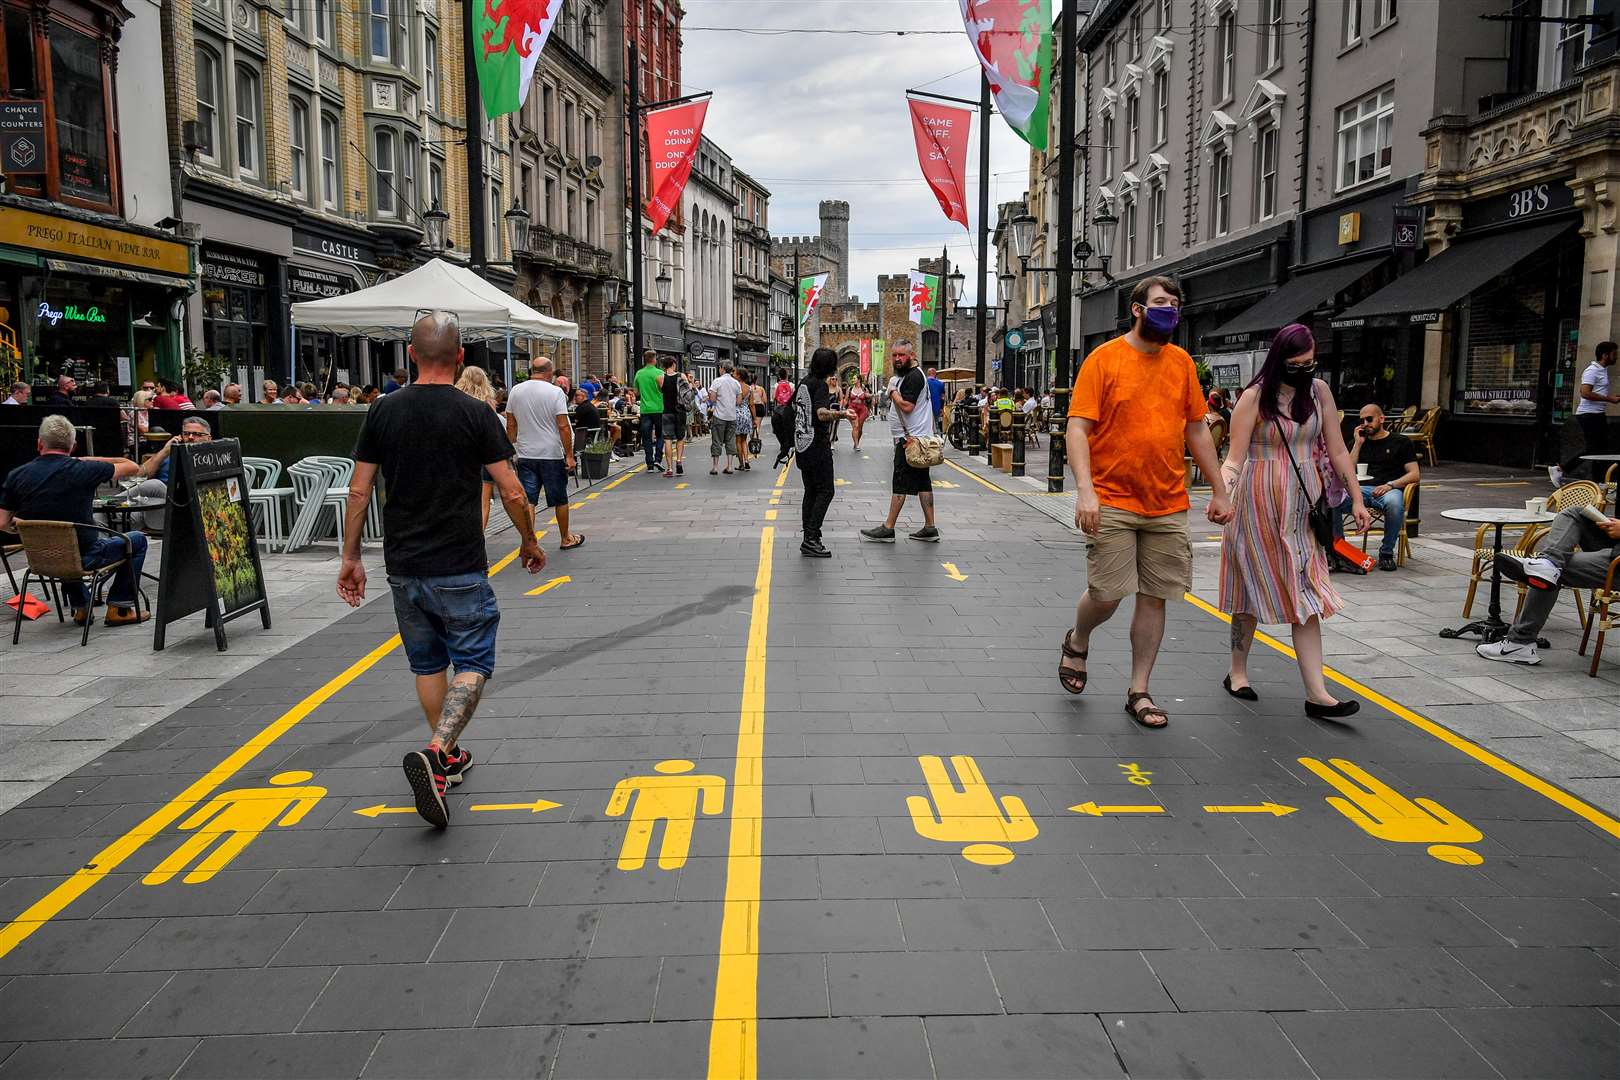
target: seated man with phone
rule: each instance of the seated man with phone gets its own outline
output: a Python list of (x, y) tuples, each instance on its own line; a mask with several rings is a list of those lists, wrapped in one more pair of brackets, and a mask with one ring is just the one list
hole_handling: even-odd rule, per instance
[[(1405, 517), (1405, 489), (1419, 483), (1420, 473), (1416, 452), (1410, 440), (1388, 429), (1385, 414), (1379, 405), (1370, 403), (1362, 407), (1350, 454), (1352, 463), (1356, 465), (1364, 502), (1370, 508), (1377, 507), (1383, 516), (1384, 530), (1378, 558), (1378, 569), (1385, 571), (1397, 570), (1396, 555)], [(1334, 508), (1335, 533), (1342, 538), (1344, 516), (1352, 506), (1348, 494), (1343, 503)]]
[(1485, 659), (1533, 666), (1541, 662), (1536, 646), (1542, 627), (1556, 605), (1561, 587), (1592, 588), (1603, 586), (1611, 560), (1620, 556), (1620, 520), (1608, 518), (1594, 506), (1563, 509), (1549, 527), (1549, 531), (1536, 555), (1527, 557), (1504, 552), (1496, 555), (1496, 564), (1503, 576), (1529, 586), (1525, 602), (1503, 640), (1477, 645), (1476, 652)]

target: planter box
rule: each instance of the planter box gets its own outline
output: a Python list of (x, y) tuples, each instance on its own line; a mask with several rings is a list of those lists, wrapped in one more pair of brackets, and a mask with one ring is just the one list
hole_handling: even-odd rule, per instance
[(587, 482), (592, 482), (605, 479), (608, 474), (611, 458), (609, 453), (580, 453), (579, 458), (580, 477)]

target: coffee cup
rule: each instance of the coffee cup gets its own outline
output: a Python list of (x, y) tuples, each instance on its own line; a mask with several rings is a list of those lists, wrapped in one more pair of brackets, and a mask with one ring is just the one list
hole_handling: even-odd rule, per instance
[(1525, 509), (1532, 513), (1546, 513), (1547, 497), (1532, 497), (1525, 500)]
[(1370, 478), (1370, 465), (1362, 463), (1357, 463), (1356, 470), (1358, 480), (1366, 480)]

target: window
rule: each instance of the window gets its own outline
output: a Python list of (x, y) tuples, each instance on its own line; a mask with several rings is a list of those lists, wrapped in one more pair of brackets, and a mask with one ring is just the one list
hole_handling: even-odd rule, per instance
[(1233, 96), (1235, 84), (1235, 47), (1236, 23), (1234, 14), (1229, 11), (1221, 15), (1217, 29), (1217, 62), (1215, 95), (1217, 102), (1224, 102)]
[(429, 209), (442, 206), (443, 200), (443, 169), (437, 162), (430, 162), (428, 171), (429, 185)]
[(318, 43), (329, 46), (335, 42), (334, 14), (334, 6), (337, 0), (314, 0), (314, 35)]
[(244, 178), (256, 178), (260, 176), (259, 130), (262, 107), (259, 75), (245, 63), (238, 63), (236, 69), (235, 96), (237, 173)]
[(554, 110), (555, 106), (555, 93), (551, 85), (543, 83), (542, 90), (541, 136), (544, 141), (553, 144), (557, 142)]
[(1149, 198), (1150, 224), (1150, 246), (1151, 258), (1157, 259), (1163, 256), (1165, 251), (1166, 205), (1166, 183), (1161, 179), (1151, 184)]
[(1172, 27), (1172, 0), (1157, 0), (1157, 29), (1160, 34), (1168, 32)]
[(1167, 68), (1160, 68), (1153, 73), (1154, 114), (1152, 142), (1155, 147), (1162, 144), (1168, 139), (1168, 123), (1170, 103), (1169, 82), (1169, 74)]
[(579, 228), (577, 216), (578, 206), (578, 193), (574, 188), (570, 188), (565, 191), (566, 222), (565, 229), (567, 235), (578, 238), (579, 234)]
[(1263, 0), (1261, 12), (1261, 53), (1260, 68), (1262, 72), (1269, 72), (1282, 62), (1283, 54), (1284, 22), (1283, 0)]
[(565, 100), (563, 104), (563, 111), (561, 148), (565, 157), (573, 158), (575, 147), (575, 132), (576, 110), (574, 103), (570, 100)]
[(597, 204), (595, 198), (587, 197), (585, 201), (585, 240), (592, 245), (600, 246), (600, 236), (597, 224)]
[(13, 98), (31, 99), (39, 96), (35, 54), (35, 37), (31, 18), (23, 8), (3, 7), (5, 36), (6, 86)]
[(426, 107), (429, 111), (437, 111), (439, 106), (437, 50), (438, 46), (436, 34), (431, 31), (424, 31), (423, 68), (424, 95)]
[(392, 0), (370, 0), (369, 36), (371, 56), (373, 60), (389, 61), (392, 57), (393, 29)]
[(1101, 178), (1105, 180), (1110, 179), (1114, 173), (1115, 125), (1113, 113), (1108, 113), (1103, 117), (1102, 132), (1103, 146), (1102, 151)]
[(499, 259), (504, 250), (504, 220), (502, 208), (502, 190), (500, 184), (491, 184), (489, 196), (489, 213), (487, 217), (489, 234), (487, 247), (493, 258)]
[(394, 185), (396, 166), (396, 142), (394, 133), (390, 129), (379, 128), (374, 132), (372, 165), (375, 173), (375, 196), (374, 207), (379, 216), (396, 216), (398, 212), (398, 202)]
[(1278, 129), (1273, 125), (1268, 125), (1259, 131), (1255, 146), (1255, 166), (1256, 184), (1254, 217), (1256, 221), (1269, 219), (1275, 215), (1277, 207), (1278, 155)]
[(49, 34), (51, 87), (54, 106), (60, 192), (65, 197), (105, 204), (112, 198), (108, 128), (103, 81), (103, 64), (100, 46), (96, 39), (53, 19)]
[(1388, 174), (1391, 170), (1394, 101), (1392, 86), (1338, 109), (1336, 160), (1338, 180), (1337, 189), (1342, 190)]
[(1130, 33), (1130, 55), (1133, 60), (1140, 60), (1143, 54), (1143, 11), (1139, 6), (1132, 14), (1129, 25)]
[(597, 130), (597, 117), (589, 113), (582, 113), (583, 131), (584, 155), (587, 160), (598, 155), (598, 142), (599, 134)]
[(582, 32), (582, 53), (587, 63), (594, 67), (598, 64), (597, 45), (597, 31), (595, 21), (588, 12), (584, 17)]
[(548, 175), (544, 182), (544, 221), (550, 228), (557, 229), (559, 222), (556, 205), (556, 178)]
[(310, 133), (309, 106), (301, 99), (293, 98), (289, 100), (289, 136), (291, 167), (289, 180), (292, 194), (300, 200), (307, 200), (310, 193), (309, 182), (309, 161), (308, 156)]
[(195, 51), (195, 71), (198, 153), (205, 160), (216, 163), (220, 161), (219, 128), (219, 108), (221, 95), (220, 64), (218, 55), (208, 48), (199, 45)]
[(1549, 19), (1572, 20), (1563, 23), (1551, 22), (1544, 25), (1543, 42), (1551, 41), (1553, 54), (1547, 64), (1547, 74), (1551, 79), (1543, 78), (1542, 89), (1549, 89), (1559, 86), (1573, 78), (1576, 70), (1585, 63), (1588, 29), (1584, 22), (1576, 21), (1591, 15), (1591, 0), (1542, 0), (1542, 15)]
[(1376, 0), (1375, 7), (1374, 24), (1375, 28), (1382, 27), (1395, 20), (1397, 16), (1397, 0)]
[(283, 7), (284, 21), (291, 27), (302, 33), (305, 29), (305, 0), (283, 0)]
[(418, 166), (420, 155), (420, 144), (416, 138), (408, 135), (403, 139), (403, 148), (400, 163), (400, 196), (404, 207), (414, 219), (418, 214), (420, 209), (417, 199), (416, 183)]
[(1137, 161), (1139, 157), (1140, 141), (1140, 98), (1133, 93), (1126, 97), (1124, 110), (1126, 122), (1126, 143), (1124, 160), (1129, 164)]
[(1126, 268), (1133, 267), (1136, 263), (1137, 217), (1137, 203), (1135, 198), (1127, 198), (1123, 201), (1121, 213), (1121, 255), (1122, 265)]
[(1106, 84), (1111, 85), (1118, 80), (1118, 50), (1119, 40), (1116, 36), (1108, 42), (1105, 55), (1106, 61)]
[(320, 119), (321, 197), (322, 204), (326, 209), (336, 210), (340, 208), (339, 133), (341, 126), (333, 113), (323, 111)]
[(1210, 165), (1211, 196), (1212, 202), (1211, 237), (1220, 237), (1229, 233), (1231, 224), (1231, 153), (1223, 148), (1216, 150)]
[(1361, 42), (1361, 0), (1343, 0), (1342, 11), (1342, 30), (1341, 47), (1349, 48)]
[(519, 190), (518, 197), (526, 206), (531, 207), (536, 205), (534, 182), (534, 168), (530, 165), (525, 163), (520, 166), (519, 179)]

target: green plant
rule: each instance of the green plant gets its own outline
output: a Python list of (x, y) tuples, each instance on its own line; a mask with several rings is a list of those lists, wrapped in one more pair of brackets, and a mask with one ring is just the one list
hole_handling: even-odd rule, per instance
[(183, 381), (188, 387), (191, 393), (199, 395), (206, 390), (220, 388), (231, 370), (230, 362), (224, 357), (206, 355), (202, 349), (194, 347), (185, 357), (183, 368)]
[(1201, 387), (1207, 392), (1212, 385), (1213, 377), (1209, 366), (1202, 358), (1195, 361), (1195, 368), (1196, 376)]
[(613, 444), (609, 440), (598, 438), (585, 447), (582, 452), (586, 454), (600, 454), (605, 455), (611, 452)]

